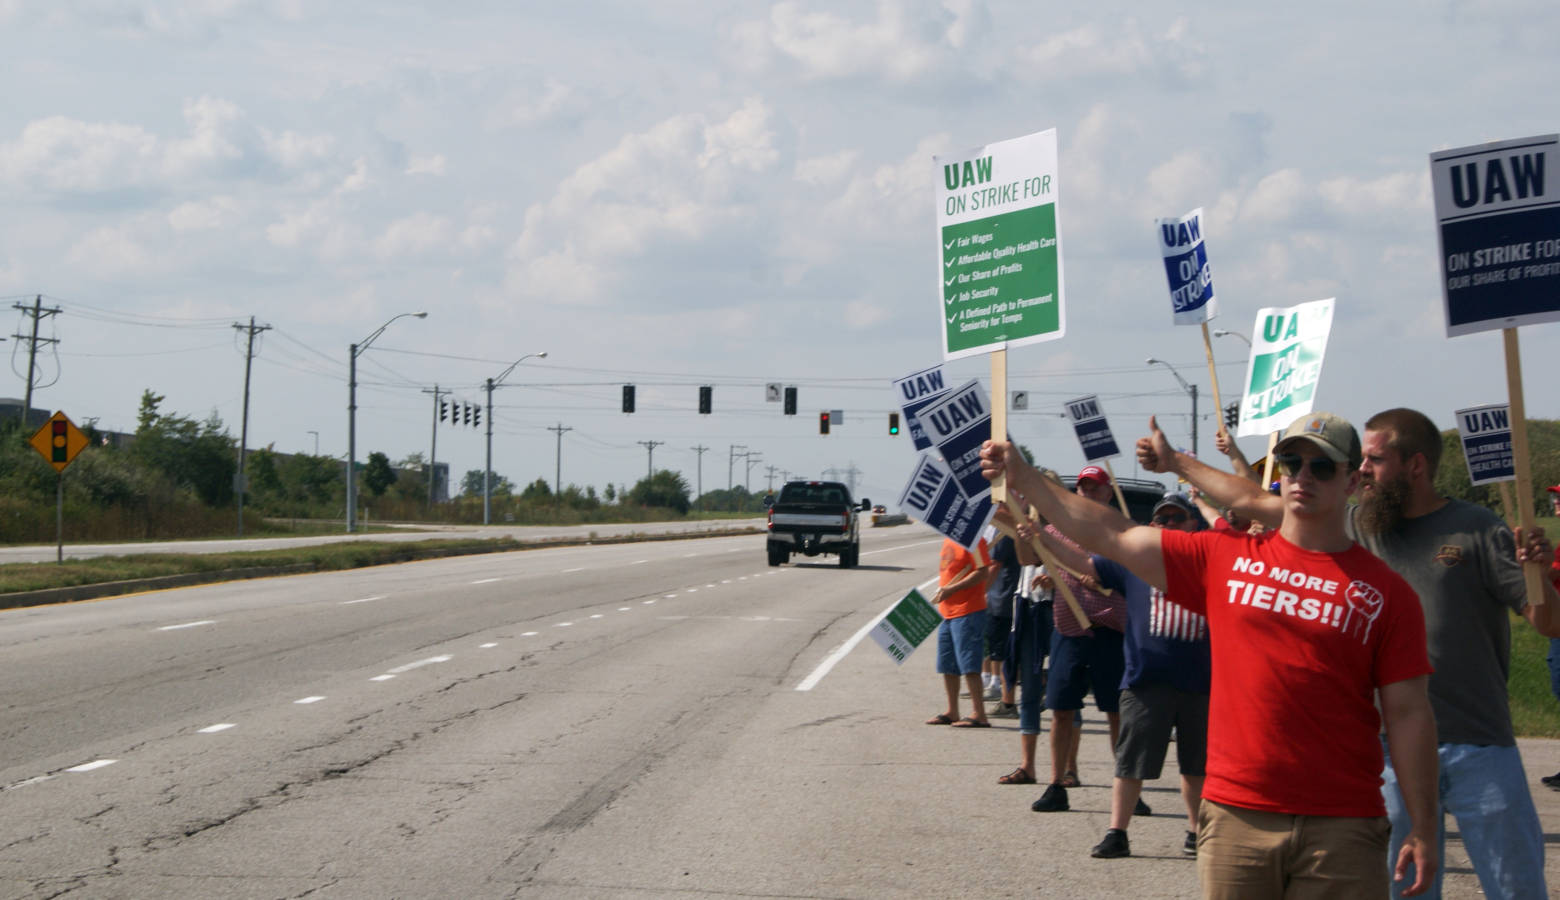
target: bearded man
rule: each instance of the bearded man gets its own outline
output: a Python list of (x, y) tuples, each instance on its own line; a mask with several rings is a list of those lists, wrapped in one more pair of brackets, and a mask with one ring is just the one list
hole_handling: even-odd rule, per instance
[[(1441, 435), (1427, 416), (1401, 407), (1379, 413), (1366, 422), (1362, 450), (1360, 500), (1349, 521), (1351, 535), (1412, 585), (1423, 607), (1432, 673), (1427, 688), (1436, 719), (1440, 770), (1438, 858), (1444, 858), (1444, 811), (1453, 814), (1485, 896), (1507, 898), (1548, 897), (1543, 868), (1544, 839), (1513, 734), (1507, 697), (1510, 651), (1509, 610), (1522, 614), (1541, 635), (1560, 638), (1560, 597), (1546, 579), (1543, 605), (1527, 604), (1522, 563), (1545, 564), (1553, 550), (1541, 529), (1516, 534), (1487, 508), (1438, 495), (1434, 482), (1442, 451)], [(1175, 471), (1218, 502), (1264, 522), (1274, 523), (1283, 506), (1246, 481), (1214, 470), (1173, 450), (1157, 429), (1138, 443), (1139, 462), (1149, 471)], [(1382, 787), (1392, 825), (1390, 861), (1394, 859), (1410, 825), (1389, 753)], [(1441, 896), (1441, 870), (1437, 870), (1429, 897)]]

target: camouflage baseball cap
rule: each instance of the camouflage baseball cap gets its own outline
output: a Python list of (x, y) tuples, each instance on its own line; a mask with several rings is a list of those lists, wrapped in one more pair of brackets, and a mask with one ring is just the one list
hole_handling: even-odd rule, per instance
[(1280, 453), (1295, 442), (1304, 441), (1316, 447), (1336, 463), (1353, 468), (1358, 468), (1362, 460), (1361, 442), (1356, 429), (1347, 420), (1333, 414), (1323, 412), (1310, 414), (1291, 423), (1275, 446), (1274, 453)]

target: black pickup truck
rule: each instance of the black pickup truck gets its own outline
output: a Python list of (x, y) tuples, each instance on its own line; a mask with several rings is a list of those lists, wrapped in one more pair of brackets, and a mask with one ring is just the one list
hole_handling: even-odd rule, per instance
[(860, 550), (858, 513), (871, 510), (870, 500), (863, 498), (858, 504), (852, 501), (849, 488), (842, 483), (822, 481), (790, 481), (783, 486), (774, 504), (769, 507), (767, 545), (768, 563), (772, 567), (787, 562), (792, 554), (799, 553), (811, 557), (826, 553), (838, 554), (841, 568), (856, 567)]

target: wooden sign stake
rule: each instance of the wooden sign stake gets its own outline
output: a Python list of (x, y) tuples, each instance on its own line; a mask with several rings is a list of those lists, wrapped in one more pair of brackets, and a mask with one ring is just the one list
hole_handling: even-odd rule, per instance
[[(1535, 527), (1527, 434), (1518, 335), (1516, 328), (1504, 328), (1503, 333), (1510, 412), (1512, 421), (1512, 444), (1515, 473), (1516, 516), (1522, 531), (1527, 532)], [(1528, 602), (1535, 607), (1544, 604), (1543, 580), (1547, 561), (1523, 565)]]
[(1202, 334), (1212, 387), (1217, 425), (1217, 431), (1224, 434), (1227, 430), (1223, 418), (1223, 407), (1218, 378), (1216, 371), (1214, 357), (1211, 346), (1210, 333), (1206, 321), (1201, 324)]
[[(1006, 385), (1006, 348), (1000, 348), (992, 351), (990, 355), (992, 397), (991, 395), (990, 439), (995, 442), (1006, 441), (1008, 434), (1006, 419), (1007, 390)], [(1006, 504), (1007, 497), (1005, 473), (990, 482), (991, 499), (994, 504)]]
[(1262, 481), (1262, 486), (1265, 492), (1273, 482), (1274, 463), (1273, 456), (1278, 439), (1279, 431), (1270, 432)]
[(1113, 470), (1110, 461), (1107, 459), (1102, 461), (1106, 470), (1119, 505), (1121, 514), (1131, 519), (1131, 513)]

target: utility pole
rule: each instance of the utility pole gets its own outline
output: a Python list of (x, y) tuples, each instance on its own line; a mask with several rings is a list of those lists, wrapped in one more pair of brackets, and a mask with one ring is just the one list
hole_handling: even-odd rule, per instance
[(745, 492), (750, 493), (750, 475), (752, 467), (762, 460), (761, 454), (750, 451), (744, 455), (746, 468), (745, 475), (744, 488)]
[(309, 430), (305, 432), (314, 436), (314, 455), (319, 456), (319, 432), (316, 430)]
[(734, 459), (738, 455), (745, 455), (736, 453), (738, 449), (746, 451), (746, 445), (730, 445), (728, 457), (728, 492), (734, 487), (734, 483), (732, 475)]
[(18, 334), (13, 335), (15, 339), (29, 342), (29, 358), (25, 397), (21, 415), (24, 428), (28, 425), (27, 417), (30, 412), (34, 388), (34, 380), (36, 369), (36, 356), (39, 343), (59, 343), (57, 338), (38, 338), (39, 323), (43, 317), (60, 314), (61, 309), (57, 307), (47, 309), (41, 308), (41, 295), (36, 295), (34, 304), (30, 308), (20, 303), (13, 304), (14, 307), (32, 319), (31, 332), (30, 336)]
[(239, 450), (236, 492), (238, 523), (237, 521), (237, 535), (243, 537), (243, 501), (247, 486), (245, 475), (247, 447), (247, 433), (252, 361), (254, 354), (254, 343), (256, 335), (270, 329), (272, 326), (257, 326), (252, 315), (247, 326), (240, 323), (234, 323), (233, 328), (247, 333), (247, 343), (245, 357), (245, 369), (241, 437)]
[(653, 478), (653, 452), (655, 447), (663, 445), (666, 442), (652, 441), (639, 441), (636, 443), (646, 447), (648, 451), (647, 468), (647, 478)]
[[(429, 505), (430, 511), (435, 503), (436, 493), (436, 454), (437, 432), (441, 399), (453, 393), (449, 391), (442, 391), (436, 383), (432, 390), (425, 389), (421, 392), (432, 394), (430, 458), (428, 471)], [(491, 420), (491, 407), (487, 413)]]
[(773, 482), (775, 474), (779, 471), (777, 467), (772, 464), (767, 466), (768, 488), (769, 493), (773, 491)]
[(711, 448), (701, 445), (689, 448), (697, 453), (697, 486), (698, 498), (700, 505), (700, 509), (702, 509), (702, 454)]
[(852, 460), (849, 467), (845, 472), (848, 486), (853, 496), (856, 492), (856, 481), (860, 471)]
[(556, 426), (549, 426), (546, 430), (553, 431), (557, 436), (557, 454), (555, 458), (555, 506), (561, 502), (561, 438), (565, 432), (574, 430), (573, 428), (564, 426), (560, 423)]

